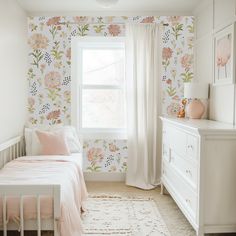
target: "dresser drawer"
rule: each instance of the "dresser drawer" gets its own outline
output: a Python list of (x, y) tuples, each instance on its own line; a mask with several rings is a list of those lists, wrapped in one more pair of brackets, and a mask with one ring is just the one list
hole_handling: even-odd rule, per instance
[(185, 156), (186, 154), (187, 138), (187, 134), (184, 132), (180, 130), (173, 127), (170, 128), (166, 131), (169, 132), (170, 140), (170, 148), (180, 155)]
[(181, 157), (173, 151), (171, 151), (170, 154), (170, 163), (173, 167), (177, 169), (177, 170), (191, 185), (195, 190), (196, 191), (198, 184), (198, 178), (197, 180), (198, 174), (197, 163), (194, 162), (190, 160), (186, 160), (185, 158)]
[(197, 195), (191, 188), (188, 184), (171, 166), (171, 165), (165, 162), (163, 164), (162, 176), (167, 181), (169, 186), (171, 187), (170, 192), (172, 191), (178, 198), (181, 203), (182, 206), (191, 216), (194, 220), (196, 218), (197, 204)]
[(188, 156), (186, 157), (197, 159), (198, 155), (199, 141), (198, 137), (194, 136), (183, 131), (177, 128), (166, 125), (163, 128), (163, 143), (168, 144), (168, 146), (178, 154), (178, 155), (183, 156)]
[(165, 143), (163, 141), (162, 148), (162, 158), (167, 161), (169, 162), (170, 160), (170, 151), (169, 146)]
[(187, 147), (186, 151), (188, 156), (193, 158), (197, 158), (198, 154), (198, 137), (191, 135), (187, 135)]

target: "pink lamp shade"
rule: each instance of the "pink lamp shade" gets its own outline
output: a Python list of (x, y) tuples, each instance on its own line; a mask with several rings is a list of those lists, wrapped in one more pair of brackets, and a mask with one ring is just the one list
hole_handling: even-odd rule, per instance
[(194, 119), (201, 119), (206, 110), (206, 105), (200, 100), (203, 99), (208, 99), (209, 84), (199, 83), (185, 83), (184, 86), (184, 97), (191, 100), (187, 106), (186, 112), (188, 117)]

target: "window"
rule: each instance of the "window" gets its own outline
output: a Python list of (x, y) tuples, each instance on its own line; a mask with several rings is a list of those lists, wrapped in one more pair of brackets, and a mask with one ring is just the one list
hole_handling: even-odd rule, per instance
[(83, 39), (83, 42), (78, 41), (77, 74), (77, 89), (79, 90), (77, 98), (78, 113), (77, 117), (80, 131), (83, 133), (94, 133), (98, 132), (103, 133), (108, 133), (125, 132), (126, 127), (125, 110), (125, 53), (124, 44), (121, 40), (108, 38), (96, 40), (95, 36), (92, 40)]

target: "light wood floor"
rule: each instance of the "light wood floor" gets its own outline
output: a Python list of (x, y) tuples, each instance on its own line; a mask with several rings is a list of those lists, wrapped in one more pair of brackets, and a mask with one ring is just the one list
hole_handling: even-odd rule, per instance
[[(115, 194), (125, 196), (142, 196), (151, 197), (155, 200), (159, 210), (172, 236), (196, 236), (195, 232), (184, 216), (175, 203), (172, 198), (168, 195), (160, 195), (160, 187), (153, 190), (146, 191), (131, 187), (126, 186), (124, 183), (114, 182), (86, 182), (89, 194), (93, 195), (100, 194)], [(225, 235), (229, 236), (236, 236), (236, 234), (214, 234), (214, 236), (221, 236)], [(210, 235), (213, 236), (213, 234)]]

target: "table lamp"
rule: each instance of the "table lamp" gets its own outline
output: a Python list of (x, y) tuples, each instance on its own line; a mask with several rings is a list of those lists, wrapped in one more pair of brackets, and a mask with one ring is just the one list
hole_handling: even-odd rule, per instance
[(209, 89), (209, 84), (203, 83), (192, 82), (190, 83), (184, 83), (184, 98), (188, 99), (189, 101), (186, 109), (187, 115), (189, 118), (196, 119), (201, 119), (207, 108), (207, 106), (200, 100), (203, 99), (208, 99)]

